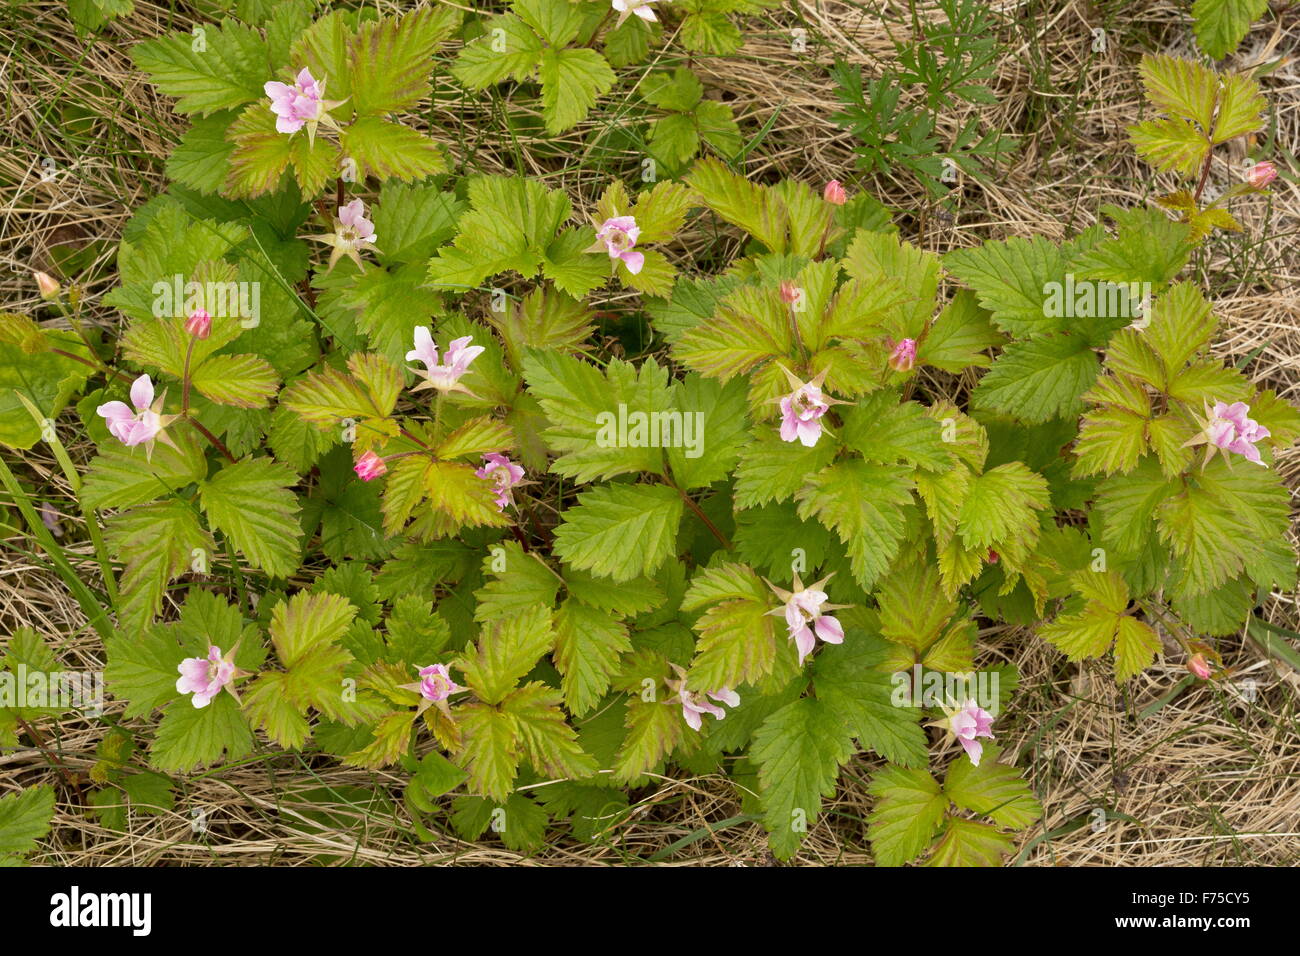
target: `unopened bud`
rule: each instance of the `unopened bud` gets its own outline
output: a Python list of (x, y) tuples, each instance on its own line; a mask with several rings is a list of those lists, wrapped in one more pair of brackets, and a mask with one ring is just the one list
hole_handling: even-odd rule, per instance
[(385, 474), (388, 469), (383, 459), (373, 451), (367, 451), (356, 460), (353, 471), (364, 481), (370, 481)]
[(916, 354), (916, 341), (909, 338), (904, 338), (896, 344), (889, 358), (889, 366), (896, 371), (904, 372), (910, 370), (914, 367)]
[(191, 314), (186, 320), (185, 329), (191, 335), (201, 340), (205, 340), (210, 336), (212, 321), (210, 314), (204, 309), (200, 308)]
[(1212, 672), (1208, 662), (1203, 654), (1197, 653), (1188, 660), (1187, 665), (1188, 671), (1198, 678), (1204, 680), (1210, 678)]
[(1271, 161), (1262, 161), (1251, 167), (1246, 176), (1246, 183), (1253, 188), (1263, 190), (1277, 177), (1277, 169)]
[(826, 185), (824, 189), (823, 196), (824, 200), (835, 205), (844, 205), (847, 200), (847, 194), (841, 183), (837, 180), (831, 180)]
[(33, 273), (36, 282), (42, 299), (48, 300), (57, 296), (61, 290), (60, 283), (51, 276), (46, 273), (37, 271)]

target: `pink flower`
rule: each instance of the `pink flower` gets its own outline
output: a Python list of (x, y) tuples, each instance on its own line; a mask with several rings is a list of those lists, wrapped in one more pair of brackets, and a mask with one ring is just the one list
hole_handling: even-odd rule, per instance
[(418, 673), (420, 677), (419, 692), (424, 699), (432, 703), (436, 703), (445, 700), (455, 693), (465, 689), (456, 684), (451, 678), (448, 668), (441, 664), (433, 664), (420, 669)]
[(1197, 653), (1190, 658), (1187, 663), (1187, 668), (1191, 674), (1202, 680), (1209, 679), (1212, 673), (1211, 668), (1205, 656), (1201, 653)]
[(612, 9), (620, 14), (615, 27), (621, 26), (628, 16), (633, 14), (648, 22), (655, 22), (657, 18), (649, 5), (659, 0), (612, 0)]
[(823, 196), (824, 200), (832, 204), (839, 206), (844, 205), (847, 200), (847, 194), (841, 183), (837, 180), (831, 180), (826, 185), (824, 189)]
[(155, 401), (154, 388), (149, 376), (145, 374), (138, 377), (133, 383), (130, 390), (130, 398), (135, 411), (120, 401), (114, 401), (98, 406), (97, 413), (105, 419), (109, 432), (126, 446), (145, 444), (150, 451), (153, 443), (173, 416), (163, 417), (161, 414), (163, 399)]
[(792, 280), (785, 280), (780, 283), (779, 292), (782, 302), (793, 305), (799, 301), (802, 296), (802, 289)]
[(293, 86), (273, 81), (265, 83), (264, 92), (271, 100), (271, 110), (277, 116), (276, 127), (278, 132), (292, 135), (306, 125), (309, 139), (313, 141), (317, 124), (322, 122), (333, 126), (327, 115), (328, 109), (340, 104), (324, 100), (324, 80), (316, 81), (308, 68), (304, 67), (297, 75)]
[(58, 281), (46, 273), (42, 272), (34, 272), (33, 276), (38, 286), (41, 298), (47, 300), (53, 298), (59, 294), (61, 287)]
[(192, 703), (195, 708), (204, 708), (224, 688), (230, 685), (234, 679), (242, 674), (233, 663), (235, 649), (223, 657), (220, 647), (210, 645), (207, 657), (187, 658), (177, 668), (181, 676), (176, 682), (176, 691), (181, 694), (193, 694)]
[(597, 227), (597, 242), (586, 251), (598, 251), (603, 247), (611, 259), (621, 260), (631, 274), (636, 275), (641, 271), (644, 263), (644, 254), (633, 250), (640, 233), (633, 216), (619, 216), (607, 219)]
[(1267, 187), (1277, 176), (1277, 169), (1271, 161), (1261, 161), (1252, 167), (1246, 176), (1246, 181), (1249, 186), (1255, 189), (1261, 190)]
[(889, 366), (896, 371), (903, 372), (911, 370), (914, 366), (916, 354), (916, 341), (910, 338), (904, 338), (895, 345), (888, 361)]
[(687, 691), (684, 680), (678, 690), (678, 696), (681, 703), (683, 717), (689, 726), (697, 732), (702, 729), (704, 713), (710, 714), (721, 721), (726, 715), (722, 707), (710, 702), (709, 698), (734, 708), (740, 704), (740, 696), (727, 687), (706, 693)]
[(200, 340), (206, 340), (210, 335), (212, 323), (212, 319), (210, 315), (205, 309), (199, 308), (186, 319), (185, 326), (186, 332)]
[(444, 393), (454, 391), (468, 392), (458, 380), (464, 375), (472, 361), (486, 350), (481, 346), (471, 346), (472, 336), (465, 336), (451, 341), (446, 352), (446, 364), (440, 364), (438, 351), (428, 327), (417, 326), (414, 333), (414, 348), (406, 353), (406, 361), (420, 361), (427, 367), (424, 372), (415, 371), (425, 380), (414, 389), (434, 388)]
[(498, 453), (490, 453), (483, 455), (486, 464), (474, 472), (477, 477), (492, 482), (495, 492), (495, 500), (500, 511), (504, 511), (507, 506), (514, 504), (512, 488), (522, 482), (525, 472), (521, 466), (512, 462), (508, 457)]
[(789, 394), (777, 400), (782, 414), (780, 436), (783, 441), (790, 442), (798, 440), (806, 447), (814, 447), (822, 434), (822, 418), (833, 404), (846, 404), (822, 394), (821, 387), (829, 370), (825, 369), (809, 382), (803, 382), (784, 366), (780, 366), (792, 390)]
[(838, 644), (844, 641), (844, 633), (842, 624), (825, 612), (844, 608), (848, 605), (835, 605), (827, 603), (828, 597), (823, 588), (831, 575), (805, 588), (795, 573), (792, 591), (787, 591), (767, 582), (769, 586), (784, 604), (769, 613), (784, 616), (790, 637), (795, 641), (800, 665), (815, 647), (817, 638), (827, 643)]
[(994, 718), (986, 711), (979, 707), (974, 700), (968, 700), (956, 710), (945, 709), (947, 719), (931, 724), (944, 728), (955, 737), (962, 746), (974, 766), (978, 766), (982, 755), (982, 745), (977, 738), (983, 737), (993, 739), (991, 725)]
[(362, 480), (368, 482), (387, 473), (387, 467), (384, 459), (372, 451), (366, 451), (356, 461), (354, 465), (354, 471)]
[(1210, 413), (1203, 434), (1185, 444), (1192, 445), (1209, 442), (1207, 461), (1212, 457), (1216, 449), (1243, 455), (1248, 461), (1267, 466), (1261, 461), (1259, 451), (1255, 443), (1270, 435), (1270, 431), (1248, 417), (1249, 408), (1244, 402), (1235, 402), (1230, 405), (1223, 402), (1217, 402)]
[(307, 237), (331, 246), (331, 252), (327, 270), (331, 270), (340, 258), (346, 256), (353, 260), (359, 268), (362, 267), (361, 252), (367, 245), (373, 249), (376, 236), (373, 223), (365, 217), (365, 206), (363, 200), (355, 199), (339, 208), (334, 223), (334, 232)]

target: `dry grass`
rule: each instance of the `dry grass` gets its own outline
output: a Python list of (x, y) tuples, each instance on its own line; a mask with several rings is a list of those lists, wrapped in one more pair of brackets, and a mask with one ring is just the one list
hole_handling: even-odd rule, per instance
[[(1068, 666), (1056, 651), (1021, 632), (996, 627), (980, 636), (985, 661), (1012, 661), (1021, 671), (1020, 689), (998, 734), (1008, 753), (1017, 754), (1046, 810), (1044, 822), (1022, 838), (1029, 865), (1294, 865), (1300, 855), (1300, 747), (1296, 746), (1297, 676), (1242, 638), (1219, 642), (1235, 681), (1253, 680), (1259, 691), (1253, 704), (1239, 699), (1231, 682), (1191, 687), (1156, 708), (1185, 674), (1176, 650), (1121, 690), (1102, 668)], [(103, 722), (72, 719), (41, 724), (48, 750), (0, 754), (0, 792), (52, 781), (61, 794), (56, 829), (40, 858), (51, 864), (508, 864), (599, 864), (644, 861), (693, 835), (697, 839), (665, 856), (669, 864), (764, 865), (770, 862), (760, 825), (746, 819), (709, 834), (705, 827), (741, 813), (734, 786), (718, 776), (664, 780), (635, 794), (634, 811), (592, 846), (561, 838), (527, 861), (489, 838), (474, 846), (442, 833), (426, 844), (412, 838), (398, 774), (373, 774), (306, 757), (262, 752), (246, 765), (179, 779), (176, 812), (134, 817), (125, 835), (99, 826), (82, 808)], [(112, 286), (111, 249), (131, 211), (166, 185), (161, 162), (183, 124), (132, 68), (127, 53), (130, 42), (191, 24), (169, 7), (137, 2), (137, 12), (91, 39), (77, 37), (57, 3), (34, 3), (0, 28), (0, 103), (0, 291), (9, 310), (34, 314), (38, 305), (29, 269), (52, 269), (78, 249), (93, 321), (111, 334), (120, 316), (94, 304)], [(993, 84), (999, 102), (978, 109), (988, 126), (1021, 134), (1024, 148), (991, 183), (964, 182), (951, 196), (952, 219), (935, 216), (918, 184), (900, 174), (860, 184), (900, 211), (907, 238), (935, 251), (1008, 235), (1064, 237), (1096, 222), (1103, 204), (1139, 205), (1164, 188), (1135, 157), (1122, 132), (1142, 114), (1135, 64), (1142, 51), (1189, 52), (1188, 3), (1049, 3), (996, 2), (1006, 51)], [(852, 139), (827, 121), (837, 106), (824, 68), (837, 56), (873, 69), (893, 55), (889, 36), (908, 22), (906, 4), (797, 1), (747, 24), (745, 48), (736, 58), (698, 58), (692, 65), (741, 115), (748, 136), (772, 121), (748, 168), (755, 176), (853, 180)], [(1292, 252), (1300, 222), (1300, 187), (1290, 175), (1265, 196), (1238, 205), (1246, 236), (1213, 240), (1197, 264), (1224, 322), (1223, 355), (1245, 359), (1251, 379), (1300, 401), (1300, 259)], [(434, 123), (455, 157), (483, 171), (520, 170), (566, 186), (580, 209), (594, 200), (611, 171), (591, 159), (586, 127), (571, 132), (561, 147), (524, 138), (518, 152), (466, 148), (474, 130), (504, 108), (518, 115), (529, 103), (466, 102), (439, 96)], [(26, 624), (57, 641), (69, 666), (97, 668), (103, 649), (56, 577), (15, 531), (10, 510), (0, 560), (0, 634)], [(1291, 49), (1300, 31), (1300, 4), (1278, 2), (1227, 66), (1238, 70), (1284, 58), (1264, 80), (1272, 121), (1262, 151), (1288, 167), (1300, 122), (1300, 68)], [(865, 778), (876, 764), (858, 757), (798, 859), (804, 864), (867, 863)], [(22, 456), (23, 476), (52, 501), (70, 501), (55, 463), (37, 450)], [(1295, 594), (1270, 599), (1265, 617), (1291, 627), (1300, 623)], [(94, 566), (82, 532), (68, 516), (70, 554), (91, 580)], [(1210, 189), (1221, 189), (1238, 175), (1242, 154), (1216, 163)], [(1300, 478), (1300, 452), (1281, 454), (1278, 469), (1293, 489)], [(710, 247), (712, 238), (690, 234), (681, 239), (682, 262)], [(808, 29), (810, 51), (791, 53), (790, 29)], [(1121, 814), (1094, 831), (1090, 814), (1099, 806)], [(1092, 53), (1091, 28), (1107, 30), (1107, 51)], [(951, 136), (969, 106), (943, 118), (941, 132)], [(203, 812), (209, 833), (196, 837), (190, 817)], [(52, 158), (59, 175), (42, 181), (43, 158)]]

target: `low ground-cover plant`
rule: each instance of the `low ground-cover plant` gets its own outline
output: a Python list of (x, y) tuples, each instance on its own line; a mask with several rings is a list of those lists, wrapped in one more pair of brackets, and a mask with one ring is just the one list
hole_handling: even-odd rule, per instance
[[(466, 40), (449, 73), (469, 91), (534, 82), (546, 131), (568, 129), (663, 37), (655, 14), (680, 19), (684, 42), (724, 44), (735, 2), (662, 5), (517, 0), (502, 14), (467, 24), (448, 6), (379, 19), (291, 3), (207, 31), (201, 55), (189, 33), (141, 44), (135, 58), (192, 122), (167, 167), (176, 184), (138, 210), (123, 236), (111, 304), (127, 318), (119, 341), (101, 342), (81, 327), (78, 299), (45, 280), (57, 328), (7, 314), (0, 345), (24, 374), (2, 421), (7, 444), (54, 447), (87, 515), (111, 606), (90, 615), (105, 637), (108, 685), (129, 720), (161, 715), (137, 765), (126, 733), (106, 739), (95, 781), (169, 800), (163, 776), (245, 759), (262, 741), (368, 768), (404, 767), (412, 826), (426, 839), (449, 804), (455, 830), (473, 839), (490, 829), (517, 850), (539, 846), (552, 820), (589, 839), (618, 824), (633, 792), (668, 767), (729, 774), (781, 859), (793, 856), (854, 753), (878, 753), (869, 834), (879, 863), (996, 864), (1041, 807), (995, 741), (1017, 675), (978, 659), (980, 621), (1025, 625), (1071, 660), (1108, 657), (1120, 682), (1150, 666), (1167, 634), (1202, 679), (1219, 672), (1211, 638), (1239, 629), (1263, 593), (1295, 584), (1286, 492), (1269, 464), (1300, 432), (1296, 410), (1211, 354), (1218, 321), (1186, 266), (1210, 230), (1239, 228), (1225, 204), (1268, 187), (1267, 163), (1211, 205), (1202, 196), (1214, 148), (1261, 127), (1264, 104), (1253, 81), (1167, 57), (1146, 60), (1142, 76), (1157, 117), (1132, 131), (1142, 156), (1195, 182), (1152, 208), (1107, 208), (1107, 221), (1063, 242), (1012, 237), (937, 256), (904, 240), (879, 202), (836, 183), (752, 182), (727, 161), (740, 140), (686, 70), (651, 71), (642, 97), (663, 113), (650, 142), (669, 151), (680, 178), (611, 180), (589, 211), (537, 177), (455, 174), (441, 147), (402, 118), (429, 93), (431, 55), (452, 36)], [(76, 395), (78, 419), (99, 449), (83, 476), (64, 455), (53, 420)], [(701, 223), (736, 238), (726, 262), (690, 262), (677, 239)], [(611, 292), (642, 297), (616, 324), (616, 347), (594, 344)]]

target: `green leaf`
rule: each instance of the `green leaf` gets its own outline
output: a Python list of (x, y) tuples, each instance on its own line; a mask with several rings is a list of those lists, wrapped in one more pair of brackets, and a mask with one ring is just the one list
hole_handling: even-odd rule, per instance
[(480, 622), (509, 617), (534, 605), (553, 606), (561, 580), (535, 552), (525, 552), (516, 541), (506, 541), (492, 549), (492, 553), (484, 559), (484, 573), (492, 572), (493, 576), (476, 594), (477, 602), (474, 612), (474, 619)]
[(540, 605), (534, 605), (509, 617), (490, 622), (482, 630), (479, 638), (459, 664), (468, 685), (480, 699), (489, 704), (497, 704), (513, 689), (518, 680), (528, 673), (553, 644), (554, 638), (550, 608)]
[(173, 436), (174, 446), (160, 443), (154, 446), (152, 456), (146, 457), (145, 449), (139, 446), (129, 448), (116, 443), (105, 445), (92, 462), (84, 480), (81, 495), (83, 505), (94, 509), (127, 507), (148, 502), (202, 479), (207, 475), (207, 461), (198, 445), (183, 434)]
[(234, 698), (228, 694), (220, 694), (204, 708), (195, 708), (188, 698), (178, 699), (167, 707), (159, 724), (149, 752), (152, 765), (162, 771), (191, 771), (200, 766), (215, 764), (224, 757), (227, 762), (233, 762), (249, 754), (253, 748), (253, 736), (247, 722)]
[(340, 137), (343, 158), (355, 161), (359, 178), (372, 177), (381, 180), (393, 178), (409, 181), (447, 172), (448, 168), (442, 150), (433, 140), (410, 128), (375, 116), (365, 116), (345, 128)]
[(457, 220), (466, 207), (454, 194), (431, 185), (390, 182), (382, 186), (374, 212), (375, 233), (383, 238), (381, 259), (387, 264), (424, 262), (440, 245), (455, 236)]
[(527, 350), (522, 364), (530, 393), (537, 398), (550, 423), (543, 435), (551, 448), (562, 453), (552, 464), (551, 471), (584, 482), (638, 472), (663, 473), (663, 445), (684, 435), (684, 414), (673, 409), (668, 370), (650, 359), (637, 368), (619, 359), (612, 359), (604, 374), (587, 362), (553, 351)]
[(523, 21), (512, 14), (490, 19), (485, 25), (486, 31), (484, 36), (465, 45), (451, 71), (454, 77), (471, 90), (480, 91), (509, 77), (521, 82), (529, 79), (534, 71), (543, 48), (541, 41)]
[(224, 182), (233, 147), (225, 136), (233, 118), (227, 113), (219, 113), (205, 118), (196, 118), (173, 150), (166, 163), (166, 170), (169, 178), (206, 194), (216, 193)]
[(1013, 416), (1029, 424), (1038, 424), (1059, 416), (1076, 416), (1083, 408), (1081, 397), (1094, 382), (1100, 368), (1096, 355), (1083, 338), (1071, 335), (1056, 335), (1011, 343), (994, 362), (975, 390), (972, 401), (977, 409), (993, 411)]
[(50, 785), (38, 785), (0, 797), (0, 865), (13, 865), (35, 848), (37, 844), (50, 830), (55, 808), (55, 793)]
[(614, 85), (616, 77), (606, 60), (596, 51), (589, 49), (565, 49), (547, 48), (542, 51), (537, 73), (542, 86), (542, 109), (546, 130), (552, 135), (557, 135), (569, 129), (585, 118), (599, 96), (609, 91)]
[(276, 393), (278, 378), (271, 365), (254, 355), (215, 355), (208, 358), (192, 371), (192, 384), (197, 391), (213, 402), (245, 408), (263, 408)]
[(1103, 656), (1114, 645), (1116, 679), (1122, 681), (1138, 673), (1150, 664), (1160, 647), (1160, 640), (1150, 626), (1128, 615), (1129, 589), (1122, 577), (1115, 571), (1100, 572), (1084, 571), (1075, 576), (1075, 587), (1086, 599), (1081, 610), (1062, 615), (1039, 630), (1039, 635), (1060, 649), (1072, 661)]
[(862, 399), (845, 414), (843, 437), (845, 444), (862, 454), (866, 460), (892, 465), (900, 460), (910, 464), (933, 470), (949, 465), (950, 457), (939, 423), (927, 414), (926, 408), (915, 402), (899, 402), (897, 393), (891, 390), (881, 390)]
[(675, 342), (674, 355), (678, 360), (700, 373), (726, 381), (734, 376), (748, 372), (771, 360), (785, 360), (793, 345), (788, 309), (775, 290), (751, 286), (741, 286), (720, 300), (713, 316), (688, 330)]
[(1219, 81), (1213, 71), (1195, 61), (1166, 55), (1147, 55), (1142, 58), (1139, 71), (1147, 99), (1160, 110), (1196, 123), (1202, 129), (1208, 131), (1212, 124)]
[(527, 278), (535, 276), (556, 233), (573, 211), (563, 190), (550, 190), (538, 181), (516, 177), (483, 176), (469, 180), (468, 192), (471, 209), (461, 217), (457, 236), (452, 247), (443, 247), (430, 262), (428, 276), (430, 284), (464, 290), (479, 287), (485, 278), (511, 269)]
[(773, 852), (782, 860), (792, 857), (819, 816), (822, 797), (833, 795), (841, 766), (854, 753), (850, 736), (839, 716), (825, 702), (812, 698), (802, 698), (783, 707), (767, 718), (755, 733), (750, 756), (759, 767), (760, 798)]
[(676, 535), (683, 505), (677, 493), (665, 486), (640, 484), (602, 486), (579, 495), (577, 505), (566, 510), (554, 538), (554, 554), (576, 568), (621, 581), (652, 573), (674, 553)]
[(917, 347), (917, 364), (935, 367), (949, 372), (958, 373), (968, 368), (988, 366), (992, 360), (985, 352), (1003, 344), (1006, 339), (991, 325), (989, 313), (979, 307), (974, 294), (968, 290), (958, 290), (957, 294), (943, 309)]
[[(140, 43), (131, 51), (136, 65), (150, 75), (151, 82), (165, 94), (179, 98), (175, 106), (177, 112), (207, 115), (216, 111), (233, 108), (263, 97), (262, 85), (269, 77), (268, 49), (256, 31), (226, 18), (218, 28), (203, 27), (202, 43), (189, 33), (178, 33)], [(262, 104), (268, 114), (270, 104)]]
[(564, 601), (555, 615), (555, 664), (561, 674), (566, 708), (577, 717), (589, 711), (603, 698), (618, 667), (621, 655), (632, 649), (627, 627), (607, 613), (571, 598)]
[(389, 17), (361, 24), (351, 46), (352, 95), (350, 103), (361, 115), (397, 112), (413, 107), (428, 91), (430, 61), (434, 51), (460, 24), (461, 11), (447, 7), (428, 7), (399, 17)]
[(949, 803), (938, 782), (924, 768), (912, 769), (889, 765), (872, 776), (868, 791), (877, 801), (868, 819), (868, 829), (876, 864), (885, 867), (899, 866), (913, 860), (929, 847), (944, 819)]
[(967, 547), (981, 549), (993, 546), (1004, 552), (1010, 543), (1025, 543), (1030, 548), (1037, 535), (1038, 520), (1035, 512), (1049, 507), (1049, 497), (1046, 480), (1019, 461), (1000, 465), (975, 478), (958, 516), (958, 531)]
[(205, 513), (214, 527), (223, 532), (254, 566), (263, 570), (273, 577), (288, 577), (300, 564), (300, 543), (301, 529), (297, 521), (298, 505), (296, 497), (290, 489), (299, 480), (292, 470), (268, 458), (247, 460), (226, 466), (200, 485), (200, 500)]
[(195, 510), (184, 501), (171, 500), (135, 508), (117, 515), (108, 521), (106, 537), (108, 544), (125, 564), (119, 583), (121, 600), (117, 608), (119, 625), (126, 629), (143, 630), (161, 609), (163, 592), (169, 581), (190, 568), (194, 549), (203, 549), (210, 558), (211, 540), (201, 527)]
[(704, 487), (725, 479), (730, 475), (743, 448), (751, 444), (748, 429), (746, 389), (743, 382), (736, 379), (724, 385), (715, 380), (689, 373), (678, 387), (675, 404), (682, 416), (681, 440), (673, 442), (668, 448), (667, 457), (675, 483), (684, 489)]
[(832, 441), (820, 441), (810, 449), (798, 442), (782, 442), (774, 429), (763, 433), (742, 450), (736, 472), (735, 501), (738, 508), (749, 508), (772, 501), (787, 501), (803, 488), (809, 476), (819, 472), (832, 462), (838, 450)]
[(688, 729), (682, 716), (680, 707), (667, 700), (644, 701), (632, 698), (628, 704), (625, 719), (627, 734), (619, 750), (613, 767), (615, 780), (621, 783), (628, 783), (639, 778), (654, 768), (681, 743)]
[(1013, 237), (1006, 240), (985, 242), (980, 248), (955, 250), (944, 258), (944, 267), (976, 293), (980, 306), (992, 314), (992, 323), (1002, 330), (1018, 339), (1060, 330), (1063, 326), (1061, 320), (1046, 315), (1044, 286), (1050, 282), (1060, 282), (1064, 277), (1064, 263), (1058, 247), (1042, 237), (1028, 239)]
[(990, 818), (1001, 828), (1024, 829), (1039, 819), (1043, 809), (1034, 797), (1025, 781), (1014, 767), (996, 762), (1001, 753), (996, 745), (985, 744), (979, 766), (975, 766), (968, 760), (959, 758), (950, 765), (943, 786), (944, 794), (958, 807)]
[(1205, 134), (1190, 123), (1178, 118), (1164, 118), (1159, 120), (1143, 122), (1129, 128), (1130, 139), (1140, 156), (1160, 171), (1175, 171), (1190, 179), (1198, 175), (1201, 167), (1211, 148)]
[(814, 659), (813, 676), (817, 697), (841, 719), (862, 748), (872, 750), (893, 763), (909, 766), (924, 766), (927, 758), (927, 737), (919, 722), (920, 710), (913, 708), (896, 706), (893, 701), (893, 678), (880, 667), (889, 654), (889, 647), (880, 640), (854, 628), (848, 628), (844, 644), (823, 647)]
[(799, 516), (805, 519), (814, 515), (827, 529), (834, 530), (846, 547), (854, 578), (863, 589), (869, 590), (899, 552), (906, 525), (906, 510), (913, 502), (908, 468), (874, 464), (858, 460), (847, 460), (833, 465), (810, 477), (806, 486), (796, 494)]
[(700, 635), (688, 682), (693, 689), (704, 691), (734, 688), (743, 683), (756, 684), (773, 671), (779, 650), (769, 590), (752, 570), (739, 564), (724, 564), (698, 572), (682, 600), (682, 611), (690, 612), (708, 606), (694, 626)]
[(524, 685), (511, 693), (500, 704), (501, 711), (515, 719), (515, 730), (521, 753), (539, 773), (570, 779), (590, 776), (598, 769), (594, 761), (579, 745), (576, 732), (570, 727), (560, 706), (562, 699), (560, 692), (541, 682), (535, 681)]
[(502, 802), (510, 795), (518, 770), (520, 755), (515, 718), (492, 707), (478, 704), (471, 704), (457, 708), (457, 725), (462, 735), (462, 745), (455, 759), (468, 772), (467, 789)]
[(958, 817), (948, 819), (944, 834), (935, 845), (934, 852), (927, 861), (926, 866), (959, 867), (991, 867), (1001, 865), (1004, 856), (1014, 851), (1015, 847), (1011, 840), (987, 824)]

